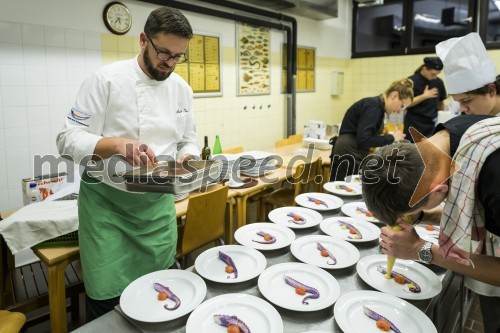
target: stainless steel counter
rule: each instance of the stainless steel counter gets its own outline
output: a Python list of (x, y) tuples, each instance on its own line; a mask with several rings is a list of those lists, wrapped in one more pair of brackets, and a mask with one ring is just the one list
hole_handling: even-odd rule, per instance
[[(164, 332), (181, 333), (185, 332), (185, 325), (189, 315), (167, 323), (153, 324), (138, 322), (128, 318), (123, 314), (118, 306), (115, 310), (81, 327), (74, 332), (84, 333), (101, 331), (106, 332)], [(334, 305), (322, 310), (313, 312), (299, 312), (289, 310), (273, 305), (281, 315), (284, 325), (284, 332), (289, 333), (306, 332), (312, 330), (320, 330), (330, 332), (342, 332), (335, 322), (333, 314)], [(238, 284), (222, 284), (205, 280), (208, 289), (206, 299), (226, 293), (244, 293), (264, 298), (257, 288), (257, 278)], [(356, 265), (347, 268), (338, 270), (326, 270), (336, 278), (339, 283), (342, 295), (351, 291), (360, 290), (374, 290), (359, 277), (356, 271)], [(267, 267), (284, 262), (298, 262), (288, 248), (274, 251), (262, 251), (267, 260)], [(438, 295), (432, 299), (413, 301), (409, 301), (433, 319), (434, 307), (440, 295)], [(377, 240), (365, 243), (352, 243), (359, 249), (361, 258), (373, 254), (380, 253)], [(443, 291), (452, 273), (433, 265), (428, 267), (435, 272), (443, 282)], [(297, 238), (308, 235), (323, 234), (318, 226), (307, 229), (294, 229)], [(340, 210), (322, 213), (323, 218), (343, 215)], [(346, 202), (358, 200), (343, 199)]]

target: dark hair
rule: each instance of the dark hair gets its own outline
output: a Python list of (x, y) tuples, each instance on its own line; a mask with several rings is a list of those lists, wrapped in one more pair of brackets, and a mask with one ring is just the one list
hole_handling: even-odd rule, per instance
[[(426, 203), (429, 197), (426, 197), (414, 206), (410, 208), (410, 201), (424, 170), (424, 164), (415, 144), (409, 143), (396, 143), (382, 147), (373, 154), (366, 157), (363, 161), (360, 167), (361, 171), (363, 197), (369, 210), (380, 220), (390, 225), (394, 225), (397, 219), (410, 211), (422, 206)], [(392, 159), (397, 156), (395, 160)]]
[(161, 7), (156, 9), (150, 13), (144, 27), (144, 31), (148, 36), (152, 37), (159, 33), (166, 33), (189, 39), (193, 38), (193, 32), (190, 24), (186, 17), (177, 9), (169, 7)]
[(416, 74), (420, 73), (420, 71), (424, 68), (422, 67), (426, 67), (425, 64), (423, 64), (419, 66), (414, 72), (414, 74)]
[[(468, 92), (466, 93), (470, 94), (481, 95), (485, 95), (489, 93), (488, 87), (490, 83), (489, 83), (480, 88), (475, 89)], [(497, 93), (498, 95), (500, 92), (500, 75), (497, 75), (496, 78), (495, 82), (491, 82), (495, 85)]]

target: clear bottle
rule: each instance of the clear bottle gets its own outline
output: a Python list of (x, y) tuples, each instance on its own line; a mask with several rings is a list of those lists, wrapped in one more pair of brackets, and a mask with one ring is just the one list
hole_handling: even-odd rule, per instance
[(28, 204), (41, 201), (40, 198), (40, 194), (37, 188), (37, 184), (35, 183), (31, 183), (29, 187), (28, 198)]
[(222, 152), (221, 144), (220, 142), (219, 135), (216, 135), (216, 137), (213, 150), (213, 154), (221, 154)]
[(204, 138), (204, 146), (201, 153), (202, 160), (208, 160), (210, 159), (211, 151), (210, 147), (208, 145), (208, 138), (206, 135)]

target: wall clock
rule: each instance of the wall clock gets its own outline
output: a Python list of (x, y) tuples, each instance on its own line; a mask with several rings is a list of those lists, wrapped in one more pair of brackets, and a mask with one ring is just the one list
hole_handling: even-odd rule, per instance
[(130, 12), (128, 8), (123, 4), (119, 2), (109, 2), (105, 7), (103, 13), (103, 19), (106, 26), (111, 32), (118, 35), (122, 35), (126, 33), (130, 30), (132, 23), (132, 17)]

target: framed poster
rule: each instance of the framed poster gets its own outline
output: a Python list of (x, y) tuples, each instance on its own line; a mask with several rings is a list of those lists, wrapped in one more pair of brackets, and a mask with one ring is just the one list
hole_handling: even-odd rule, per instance
[(222, 96), (220, 65), (221, 60), (220, 51), (220, 36), (202, 34), (194, 34), (187, 51), (188, 61), (185, 63), (177, 65), (175, 72), (184, 78), (192, 88), (194, 93), (194, 97), (203, 97)]
[(266, 27), (261, 27), (239, 22), (237, 25), (237, 53), (238, 75), (238, 86), (237, 95), (262, 95), (271, 93), (270, 82), (270, 29)]
[[(297, 47), (297, 65), (296, 88), (297, 92), (315, 92), (315, 49), (308, 47)], [(287, 80), (286, 82), (287, 66), (287, 44), (283, 44), (282, 51), (282, 91), (285, 92), (287, 87), (286, 88)]]

